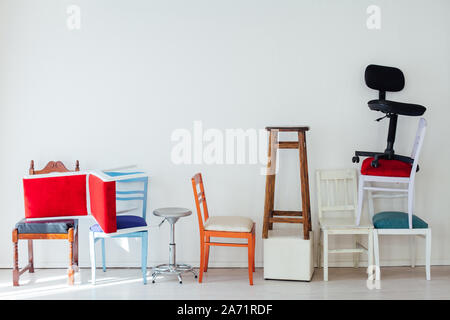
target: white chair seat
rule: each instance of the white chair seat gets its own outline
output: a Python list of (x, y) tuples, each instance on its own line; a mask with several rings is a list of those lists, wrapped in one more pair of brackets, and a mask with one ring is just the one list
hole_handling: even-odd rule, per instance
[(237, 216), (215, 216), (207, 219), (204, 226), (204, 229), (210, 231), (217, 231), (238, 232), (251, 232), (254, 222), (249, 218)]
[(347, 229), (351, 228), (352, 229), (364, 229), (373, 228), (373, 225), (369, 224), (365, 224), (356, 225), (356, 221), (354, 217), (342, 218), (343, 217), (336, 218), (328, 217), (324, 217), (319, 219), (319, 222), (322, 229)]

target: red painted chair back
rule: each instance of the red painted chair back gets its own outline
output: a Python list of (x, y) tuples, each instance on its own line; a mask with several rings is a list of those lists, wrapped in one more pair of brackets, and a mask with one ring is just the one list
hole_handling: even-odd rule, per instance
[(97, 222), (105, 233), (112, 233), (117, 231), (116, 206), (116, 181), (105, 181), (95, 175), (91, 174), (89, 176), (89, 183), (90, 203), (91, 213)]
[[(25, 208), (25, 218), (43, 218), (54, 217), (77, 216), (84, 216), (88, 214), (87, 209), (86, 174), (81, 174), (73, 173), (69, 170), (59, 161), (50, 161), (43, 170), (34, 171), (34, 162), (31, 160), (30, 175), (39, 175), (57, 172), (62, 173), (67, 172), (67, 175), (61, 175), (42, 177), (32, 177), (24, 178), (23, 181)], [(75, 171), (79, 171), (78, 160)]]

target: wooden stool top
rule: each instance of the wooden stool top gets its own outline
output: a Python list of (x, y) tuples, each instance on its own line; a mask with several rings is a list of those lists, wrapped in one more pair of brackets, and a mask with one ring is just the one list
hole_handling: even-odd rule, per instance
[(270, 126), (265, 128), (267, 131), (276, 130), (286, 132), (293, 132), (308, 131), (309, 129), (309, 127), (305, 126)]

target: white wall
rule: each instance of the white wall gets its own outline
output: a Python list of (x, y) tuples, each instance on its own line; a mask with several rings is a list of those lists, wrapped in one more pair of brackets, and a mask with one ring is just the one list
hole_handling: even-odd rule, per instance
[[(116, 0), (0, 0), (0, 195), (0, 267), (10, 267), (12, 263), (11, 231), (15, 223), (24, 216), (21, 178), (27, 171), (31, 158), (40, 167), (51, 159), (72, 163), (78, 158), (83, 169), (106, 168), (131, 163), (138, 164), (150, 173), (149, 212), (157, 207), (174, 205), (194, 208), (190, 179), (195, 172), (203, 171), (210, 210), (213, 215), (233, 214), (251, 216), (257, 223), (257, 263), (262, 264), (261, 230), (264, 198), (264, 177), (259, 174), (260, 165), (173, 165), (170, 159), (172, 131), (178, 128), (192, 129), (193, 120), (202, 120), (204, 128), (263, 128), (268, 125), (309, 125), (308, 144), (313, 220), (316, 226), (314, 170), (318, 168), (352, 168), (351, 157), (355, 149), (384, 150), (388, 121), (377, 123), (373, 120), (381, 115), (367, 109), (366, 102), (377, 95), (363, 83), (363, 69), (370, 63), (398, 66), (406, 73), (407, 83), (404, 92), (389, 94), (390, 98), (424, 104), (429, 125), (417, 178), (416, 206), (418, 215), (428, 221), (433, 228), (432, 264), (450, 264), (449, 236), (450, 220), (449, 192), (450, 182), (448, 138), (450, 131), (448, 124), (450, 93), (450, 2), (446, 0), (398, 0), (394, 1), (314, 0), (293, 1), (257, 0), (126, 1)], [(296, 154), (281, 153), (282, 166), (278, 187), (277, 203), (280, 208), (295, 209), (300, 205)], [(198, 265), (199, 241), (196, 216), (180, 220), (177, 226), (178, 259)], [(66, 266), (66, 243), (37, 243), (35, 252), (37, 266)], [(408, 261), (407, 241), (382, 239), (382, 258), (386, 264), (402, 264)], [(149, 265), (167, 259), (168, 229), (166, 225), (150, 234)], [(214, 248), (210, 257), (214, 266), (246, 265), (246, 254), (243, 249)], [(402, 117), (399, 121), (396, 152), (409, 154), (418, 119)], [(116, 244), (109, 245), (108, 258), (110, 265), (137, 265), (139, 260), (138, 243), (131, 242), (131, 254), (127, 254)], [(366, 29), (366, 8), (372, 4), (380, 5), (382, 12), (382, 28), (378, 31)], [(66, 26), (66, 8), (71, 3), (81, 7), (81, 31), (69, 31)], [(92, 220), (81, 223), (80, 252), (81, 265), (88, 265), (87, 229)], [(351, 257), (341, 256), (333, 263), (345, 265)], [(149, 221), (153, 224), (160, 221), (150, 214)], [(423, 260), (422, 249), (418, 254), (419, 262)]]

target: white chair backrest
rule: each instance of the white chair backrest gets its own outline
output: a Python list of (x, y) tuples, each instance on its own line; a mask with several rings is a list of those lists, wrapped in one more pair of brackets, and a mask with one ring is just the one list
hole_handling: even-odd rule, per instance
[(318, 207), (319, 219), (327, 215), (333, 214), (333, 218), (342, 217), (352, 217), (356, 218), (357, 210), (357, 173), (355, 169), (342, 169), (338, 170), (316, 170), (316, 183), (318, 203)]
[(427, 126), (427, 122), (424, 118), (420, 118), (418, 127), (416, 135), (414, 142), (413, 149), (411, 154), (411, 158), (414, 159), (413, 166), (411, 172), (411, 179), (414, 179), (418, 163), (419, 157), (426, 131)]

